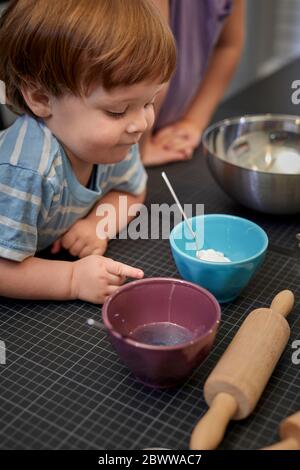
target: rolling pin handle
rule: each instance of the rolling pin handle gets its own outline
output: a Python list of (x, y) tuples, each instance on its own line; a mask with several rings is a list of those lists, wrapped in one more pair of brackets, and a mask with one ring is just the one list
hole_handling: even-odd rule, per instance
[(279, 429), (279, 433), (281, 440), (273, 445), (266, 447), (261, 450), (300, 450), (300, 411), (298, 411), (281, 422)]
[(275, 444), (264, 448), (261, 450), (299, 450), (299, 446), (297, 440), (293, 438), (288, 438)]
[(217, 448), (224, 436), (229, 421), (233, 418), (237, 411), (238, 405), (234, 397), (227, 393), (218, 393), (213, 400), (208, 411), (204, 416), (197, 424), (192, 433), (190, 443), (190, 450), (209, 450)]
[(281, 315), (285, 317), (290, 313), (294, 305), (294, 294), (289, 290), (283, 290), (276, 295), (273, 300), (270, 307), (273, 312)]

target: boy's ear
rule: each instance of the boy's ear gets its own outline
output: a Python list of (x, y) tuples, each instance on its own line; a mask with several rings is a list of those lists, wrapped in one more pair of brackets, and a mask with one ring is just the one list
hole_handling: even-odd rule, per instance
[(51, 116), (51, 107), (50, 98), (48, 94), (40, 88), (34, 85), (30, 84), (31, 85), (24, 85), (21, 90), (24, 99), (27, 105), (34, 114), (38, 117), (42, 118), (46, 118)]

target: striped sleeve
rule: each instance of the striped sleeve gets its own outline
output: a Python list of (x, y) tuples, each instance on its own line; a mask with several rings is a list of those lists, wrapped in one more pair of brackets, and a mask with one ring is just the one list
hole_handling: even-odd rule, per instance
[(127, 157), (121, 162), (115, 165), (109, 181), (111, 189), (127, 192), (135, 195), (139, 195), (145, 190), (147, 181), (147, 174), (141, 161), (139, 153), (138, 145), (134, 145), (131, 150)]
[(22, 261), (28, 257), (32, 256), (36, 253), (38, 237), (38, 225), (43, 223), (43, 220), (46, 220), (53, 195), (53, 191), (48, 181), (43, 176), (36, 172), (31, 170), (18, 167), (8, 164), (0, 164), (0, 257), (16, 261)]

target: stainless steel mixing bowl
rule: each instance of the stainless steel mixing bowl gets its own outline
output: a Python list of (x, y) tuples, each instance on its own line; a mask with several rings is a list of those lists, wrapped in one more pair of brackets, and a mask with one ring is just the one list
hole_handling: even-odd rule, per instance
[(209, 167), (215, 179), (227, 194), (240, 203), (250, 208), (263, 212), (274, 214), (287, 214), (300, 213), (300, 116), (278, 115), (265, 114), (248, 116), (226, 119), (207, 128), (203, 135), (202, 142), (208, 157)]

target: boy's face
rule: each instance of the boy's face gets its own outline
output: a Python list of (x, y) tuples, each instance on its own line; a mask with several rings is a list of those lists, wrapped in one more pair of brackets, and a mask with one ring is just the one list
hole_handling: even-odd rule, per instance
[(51, 97), (51, 116), (45, 119), (45, 123), (62, 144), (69, 155), (84, 162), (93, 163), (117, 163), (125, 158), (131, 146), (138, 142), (143, 133), (152, 127), (154, 120), (154, 109), (153, 104), (156, 97), (163, 85), (144, 82), (135, 85), (116, 88), (109, 92), (98, 85), (88, 96), (83, 98), (72, 95), (64, 95), (58, 98)]

